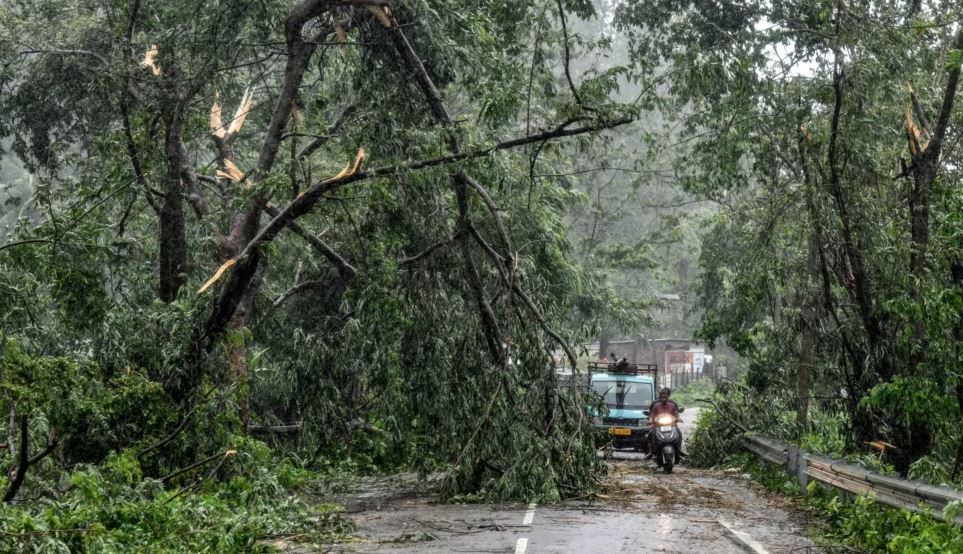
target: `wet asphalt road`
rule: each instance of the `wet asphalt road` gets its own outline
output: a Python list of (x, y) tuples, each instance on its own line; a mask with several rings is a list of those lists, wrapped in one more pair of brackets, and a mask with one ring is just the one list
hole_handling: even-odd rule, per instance
[[(287, 552), (393, 553), (444, 552), (497, 553), (606, 553), (657, 552), (670, 553), (819, 552), (807, 535), (805, 517), (793, 509), (783, 498), (761, 495), (737, 472), (696, 470), (680, 466), (673, 475), (664, 475), (638, 454), (618, 453), (610, 463), (611, 473), (601, 494), (590, 500), (571, 500), (554, 505), (500, 504), (449, 505), (437, 503), (429, 491), (417, 492), (414, 478), (399, 476), (359, 483), (355, 490), (339, 494), (335, 500), (345, 504), (357, 526), (356, 541), (321, 547), (317, 550), (294, 545), (277, 545)], [(696, 414), (688, 411), (683, 415), (694, 422)]]

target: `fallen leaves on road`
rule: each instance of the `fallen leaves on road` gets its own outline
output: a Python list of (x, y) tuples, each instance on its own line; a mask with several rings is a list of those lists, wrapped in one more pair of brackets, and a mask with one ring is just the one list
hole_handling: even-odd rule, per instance
[[(732, 498), (723, 491), (701, 485), (679, 474), (669, 476), (651, 475), (638, 464), (617, 464), (594, 497), (605, 502), (618, 504), (626, 508), (633, 504), (658, 504), (662, 506), (687, 506), (707, 508), (740, 510), (744, 508), (743, 503)], [(637, 476), (645, 475), (645, 479), (638, 479)]]

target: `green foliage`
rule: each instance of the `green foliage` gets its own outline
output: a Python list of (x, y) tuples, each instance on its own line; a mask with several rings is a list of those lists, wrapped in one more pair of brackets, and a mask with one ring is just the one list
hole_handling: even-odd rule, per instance
[[(947, 149), (933, 157), (939, 141), (907, 144), (907, 133), (929, 125), (935, 135), (934, 118), (955, 99), (952, 112), (943, 113), (944, 121), (959, 120), (959, 93), (949, 72), (958, 70), (958, 6), (936, 2), (836, 5), (820, 1), (786, 2), (664, 2), (652, 0), (620, 4), (615, 20), (628, 36), (634, 70), (642, 74), (663, 64), (671, 66), (671, 84), (667, 84), (664, 112), (685, 123), (673, 166), (686, 190), (723, 205), (701, 239), (699, 299), (704, 311), (698, 337), (731, 347), (747, 359), (749, 386), (771, 406), (797, 406), (800, 394), (812, 398), (810, 411), (843, 419), (826, 430), (832, 448), (854, 454), (878, 439), (896, 446), (887, 450), (885, 464), (940, 480), (960, 479), (958, 448), (963, 411), (959, 372), (963, 327), (959, 314), (963, 275), (960, 244), (959, 150)], [(787, 438), (811, 430), (814, 422), (800, 422)], [(919, 148), (927, 147), (936, 163), (920, 162)], [(787, 409), (778, 420), (793, 416)]]
[(750, 476), (756, 482), (771, 491), (790, 496), (800, 496), (802, 491), (799, 484), (794, 478), (779, 467), (760, 460), (754, 455), (745, 453), (731, 454), (726, 461), (726, 465), (739, 468)]
[(689, 463), (696, 467), (712, 467), (723, 463), (735, 448), (738, 432), (733, 430), (733, 426), (717, 410), (705, 408), (700, 412), (695, 429), (689, 437)]
[[(155, 479), (143, 479), (134, 454), (123, 454), (111, 458), (101, 469), (91, 467), (73, 472), (68, 478), (69, 488), (60, 499), (35, 506), (0, 504), (0, 548), (7, 552), (155, 552), (159, 553), (230, 552), (267, 552), (272, 550), (264, 540), (291, 536), (297, 542), (331, 540), (352, 531), (351, 523), (340, 514), (340, 507), (331, 505), (311, 505), (291, 496), (285, 486), (297, 472), (282, 464), (276, 473), (260, 465), (243, 467), (236, 475), (220, 483), (204, 483), (199, 491), (188, 493), (182, 489), (167, 489)], [(252, 456), (242, 449), (239, 458)]]
[(50, 428), (56, 428), (64, 462), (99, 462), (111, 450), (118, 450), (143, 439), (151, 430), (168, 428), (178, 417), (176, 408), (159, 384), (132, 370), (110, 380), (104, 380), (101, 370), (92, 364), (83, 364), (64, 358), (32, 357), (23, 353), (15, 341), (8, 340), (0, 364), (0, 370), (6, 395), (0, 398), (0, 407), (8, 414), (12, 407), (20, 414), (24, 414)]
[(810, 415), (810, 429), (799, 438), (800, 447), (810, 452), (821, 455), (840, 457), (846, 450), (846, 433), (847, 417), (841, 413), (826, 412), (822, 410), (814, 410)]
[[(513, 254), (512, 282), (527, 293), (551, 329), (574, 343), (595, 330), (602, 316), (629, 323), (646, 319), (637, 299), (619, 303), (596, 268), (576, 261), (565, 215), (584, 198), (565, 178), (551, 176), (608, 138), (586, 133), (570, 148), (548, 140), (538, 151), (498, 151), (478, 160), (388, 175), (327, 193), (314, 209), (298, 218), (299, 234), (284, 232), (263, 248), (251, 303), (225, 334), (209, 329), (225, 278), (204, 295), (196, 292), (235, 247), (231, 228), (256, 201), (280, 207), (313, 183), (338, 172), (364, 146), (366, 170), (448, 155), (447, 132), (432, 121), (419, 83), (391, 48), (382, 25), (367, 11), (321, 3), (344, 19), (345, 45), (320, 45), (308, 66), (274, 166), (250, 177), (251, 187), (217, 179), (221, 154), (211, 136), (208, 118), (216, 98), (226, 118), (248, 89), (254, 97), (252, 110), (230, 150), (244, 173), (259, 163), (284, 64), (275, 64), (291, 2), (268, 1), (249, 6), (201, 1), (118, 4), (106, 0), (36, 1), (5, 3), (0, 10), (1, 81), (0, 136), (31, 174), (33, 195), (17, 212), (38, 216), (13, 225), (10, 240), (35, 241), (0, 249), (0, 330), (17, 349), (6, 357), (0, 411), (29, 415), (31, 452), (41, 448), (51, 428), (59, 430), (59, 445), (42, 465), (31, 469), (21, 496), (31, 498), (81, 464), (132, 489), (232, 447), (254, 467), (270, 466), (274, 456), (238, 436), (244, 427), (297, 426), (297, 434), (257, 434), (297, 463), (278, 470), (278, 481), (293, 487), (309, 478), (306, 467), (330, 473), (452, 469), (446, 495), (554, 499), (586, 492), (601, 467), (586, 431), (584, 398), (571, 390), (557, 391), (553, 340), (523, 301), (507, 289), (487, 250), (466, 233), (452, 186), (453, 171), (466, 171), (489, 191), (512, 245), (504, 245), (490, 210), (473, 191), (466, 206), (478, 237)], [(625, 65), (590, 68), (572, 91), (559, 86), (557, 68), (563, 37), (554, 2), (409, 2), (392, 10), (459, 125), (453, 128), (464, 152), (541, 129), (601, 122), (636, 109), (613, 101), (628, 76)], [(183, 216), (184, 261), (176, 270), (184, 283), (173, 302), (158, 301), (158, 268), (173, 250), (157, 230), (177, 232), (177, 216)], [(604, 54), (611, 40), (580, 35), (575, 19), (593, 17), (593, 3), (567, 1), (571, 50)], [(349, 277), (331, 267), (331, 258), (305, 246), (304, 234), (319, 235), (358, 271)], [(654, 257), (641, 247), (612, 250), (613, 262), (647, 269)], [(499, 337), (486, 337), (476, 294), (484, 295), (500, 325)], [(512, 363), (504, 369), (491, 357), (488, 338), (509, 344)], [(166, 143), (178, 131), (188, 167), (176, 167)], [(221, 468), (209, 481), (233, 484), (235, 463)], [(183, 190), (185, 173), (197, 172), (202, 191)], [(138, 62), (156, 45), (157, 73)], [(177, 476), (164, 486), (189, 486), (192, 477)], [(191, 493), (170, 502), (191, 511)], [(316, 138), (320, 147), (299, 159), (298, 152)], [(465, 268), (468, 261), (477, 269), (480, 293)], [(410, 264), (403, 261), (441, 242), (431, 253)], [(199, 193), (209, 210), (187, 208)], [(142, 498), (143, 510), (154, 510), (155, 497)], [(285, 298), (293, 284), (312, 284)]]
[[(863, 495), (852, 498), (834, 489), (826, 489), (813, 480), (807, 488), (805, 505), (827, 523), (822, 530), (824, 540), (849, 546), (862, 552), (931, 553), (957, 552), (963, 549), (963, 530), (960, 526), (938, 520), (926, 514), (892, 508), (879, 503), (869, 496)], [(753, 479), (771, 491), (798, 497), (801, 493), (799, 485), (791, 476), (776, 466), (762, 462), (753, 456), (744, 454), (731, 457), (729, 462), (750, 474)]]
[(681, 407), (687, 408), (701, 406), (706, 406), (698, 401), (710, 399), (713, 397), (716, 387), (710, 379), (700, 379), (672, 391), (672, 399)]
[(897, 378), (891, 381), (873, 387), (861, 401), (862, 405), (874, 409), (880, 413), (885, 413), (888, 419), (909, 424), (915, 422), (932, 420), (941, 418), (945, 413), (952, 413), (955, 407), (952, 399), (944, 396), (935, 382), (930, 379), (912, 378)]
[(757, 432), (769, 436), (785, 437), (792, 434), (792, 419), (783, 406), (773, 402), (771, 398), (761, 395), (743, 383), (723, 381), (710, 397), (711, 407), (703, 405), (696, 427), (689, 439), (690, 443), (690, 463), (697, 467), (714, 467), (724, 464), (731, 455), (742, 450), (740, 440), (745, 430)]
[(891, 508), (878, 503), (868, 496), (859, 496), (853, 501), (844, 501), (837, 492), (825, 492), (814, 486), (807, 502), (825, 516), (830, 524), (828, 537), (870, 552), (901, 552), (938, 553), (960, 551), (963, 547), (963, 532), (959, 526), (938, 521), (927, 515)]

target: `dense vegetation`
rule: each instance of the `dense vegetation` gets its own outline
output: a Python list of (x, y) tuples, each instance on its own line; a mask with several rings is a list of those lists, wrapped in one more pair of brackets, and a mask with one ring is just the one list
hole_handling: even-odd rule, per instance
[(593, 16), (588, 2), (505, 2), (210, 1), (18, 0), (0, 6), (0, 129), (5, 183), (0, 281), (4, 455), (4, 539), (22, 548), (118, 549), (125, 543), (183, 550), (253, 548), (256, 540), (305, 522), (305, 536), (341, 529), (330, 509), (301, 505), (283, 493), (291, 472), (407, 468), (447, 471), (444, 492), (448, 497), (521, 497), (551, 499), (586, 492), (601, 467), (585, 423), (585, 400), (578, 389), (557, 387), (555, 365), (576, 360), (568, 341), (593, 334), (598, 314), (613, 305), (597, 271), (575, 263), (564, 217), (585, 197), (558, 175), (605, 148), (606, 130), (632, 123), (643, 103), (619, 101), (614, 92), (628, 71), (616, 67), (570, 69), (570, 52), (605, 49), (607, 40), (579, 37), (570, 25)]
[[(821, 487), (815, 482), (810, 482), (804, 499), (798, 482), (779, 468), (744, 454), (735, 456), (730, 461), (769, 490), (794, 497), (803, 506), (823, 521), (821, 541), (825, 543), (828, 549), (845, 545), (859, 552), (898, 552), (931, 553), (957, 552), (963, 550), (963, 529), (958, 525), (937, 520), (930, 515), (892, 508), (877, 502), (869, 496), (860, 496), (854, 499), (846, 499), (841, 491)], [(949, 513), (959, 513), (957, 507)]]
[(963, 203), (958, 85), (963, 39), (956, 2), (636, 0), (438, 1), (10, 0), (0, 7), (0, 391), (5, 540), (23, 549), (122, 549), (125, 543), (188, 550), (256, 549), (264, 537), (292, 534), (315, 538), (346, 529), (334, 507), (303, 504), (285, 490), (311, 482), (309, 471), (443, 470), (446, 498), (559, 498), (586, 493), (600, 470), (580, 390), (559, 384), (555, 366), (577, 364), (577, 342), (639, 331), (659, 291), (683, 294), (683, 316), (667, 330), (683, 334), (702, 312), (701, 337), (733, 347), (747, 362), (746, 380), (723, 388), (705, 425), (713, 444), (692, 456), (710, 464), (731, 450), (738, 423), (852, 455), (876, 447), (899, 473), (963, 483)]
[[(960, 128), (963, 117), (957, 99), (963, 41), (960, 5), (942, 2), (639, 2), (625, 3), (617, 20), (632, 30), (633, 56), (651, 63), (671, 63), (674, 70), (666, 102), (686, 118), (689, 150), (679, 156), (678, 171), (685, 188), (717, 200), (722, 207), (703, 240), (701, 259), (702, 336), (710, 341), (724, 340), (748, 361), (747, 388), (729, 387), (730, 414), (755, 429), (782, 429), (785, 436), (804, 440), (811, 434), (840, 437), (840, 451), (857, 452), (875, 449), (901, 474), (920, 475), (939, 481), (963, 482), (963, 247)], [(720, 423), (718, 431), (727, 433), (734, 425)]]

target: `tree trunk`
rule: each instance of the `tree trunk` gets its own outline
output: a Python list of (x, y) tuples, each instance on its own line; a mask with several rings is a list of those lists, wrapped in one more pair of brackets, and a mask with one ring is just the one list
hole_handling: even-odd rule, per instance
[(800, 357), (797, 372), (797, 389), (798, 401), (796, 417), (797, 433), (801, 436), (808, 431), (808, 419), (810, 403), (812, 392), (812, 380), (815, 343), (815, 334), (811, 322), (807, 321), (801, 335), (800, 348)]
[[(607, 357), (610, 343), (611, 335), (609, 327), (607, 323), (603, 323), (600, 330), (598, 358)], [(616, 360), (609, 360), (610, 362), (614, 362)]]
[[(963, 468), (963, 370), (957, 367), (955, 389), (958, 411), (960, 435), (951, 476), (951, 481), (955, 480)], [(951, 265), (951, 277), (958, 295), (963, 296), (963, 260), (958, 253), (956, 258)], [(956, 359), (960, 359), (961, 349), (963, 349), (963, 319), (958, 319), (954, 328), (954, 337), (956, 345)]]
[(963, 467), (963, 375), (957, 375), (957, 380), (955, 388), (958, 410), (959, 423), (958, 427), (960, 431), (960, 435), (950, 480), (955, 481), (960, 472)]
[(241, 432), (244, 433), (247, 428), (250, 417), (250, 395), (249, 368), (247, 364), (247, 353), (246, 342), (243, 337), (243, 332), (253, 316), (255, 308), (255, 302), (259, 288), (260, 276), (263, 272), (263, 264), (261, 264), (256, 272), (251, 284), (244, 292), (232, 319), (229, 325), (231, 330), (239, 334), (230, 344), (228, 355), (232, 378), (232, 382), (239, 385), (241, 393), (240, 406)]
[(15, 466), (11, 478), (8, 488), (2, 499), (5, 502), (10, 502), (15, 498), (25, 479), (26, 472), (29, 464), (28, 448), (29, 444), (28, 425), (28, 420), (26, 415), (20, 415), (20, 442), (19, 459)]
[(181, 177), (182, 166), (181, 151), (181, 118), (178, 107), (174, 107), (175, 112), (168, 117), (165, 138), (165, 151), (168, 166), (165, 181), (165, 190), (159, 217), (159, 263), (160, 267), (159, 292), (160, 299), (165, 302), (171, 302), (175, 300), (184, 281), (187, 262), (187, 243), (186, 239)]

